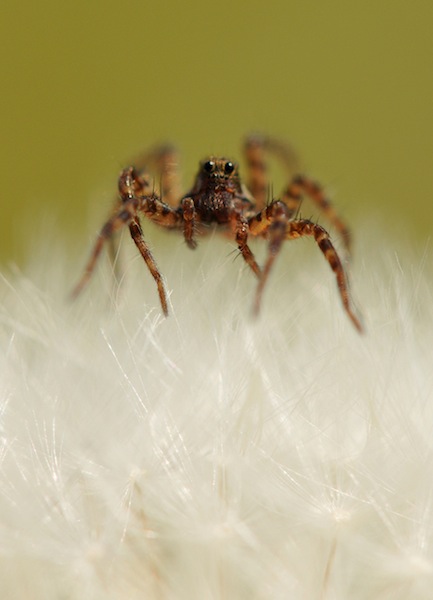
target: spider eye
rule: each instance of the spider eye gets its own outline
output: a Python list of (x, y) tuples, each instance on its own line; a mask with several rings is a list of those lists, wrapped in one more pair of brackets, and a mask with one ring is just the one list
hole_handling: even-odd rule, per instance
[(216, 164), (212, 161), (206, 161), (203, 165), (203, 170), (209, 174), (213, 172), (215, 165)]
[(226, 162), (224, 168), (224, 170), (226, 174), (232, 174), (235, 168), (234, 164), (231, 162)]

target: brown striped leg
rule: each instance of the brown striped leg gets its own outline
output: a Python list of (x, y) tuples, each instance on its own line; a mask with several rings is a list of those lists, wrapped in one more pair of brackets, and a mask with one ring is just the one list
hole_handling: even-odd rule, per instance
[(161, 200), (173, 207), (177, 206), (181, 191), (180, 179), (178, 170), (179, 158), (176, 148), (170, 145), (166, 145), (158, 147), (154, 151), (157, 179), (159, 173), (160, 185), (160, 192)]
[(299, 208), (303, 195), (307, 195), (320, 209), (328, 220), (336, 229), (341, 235), (348, 253), (350, 254), (351, 244), (351, 239), (350, 232), (348, 228), (338, 215), (335, 209), (330, 203), (324, 192), (323, 188), (316, 182), (303, 175), (296, 175), (283, 193), (282, 199), (289, 209), (291, 216), (295, 215)]
[(123, 170), (119, 179), (119, 190), (121, 198), (125, 204), (132, 199), (137, 203), (137, 211), (142, 213), (148, 218), (159, 225), (168, 228), (173, 228), (180, 227), (182, 222), (182, 216), (178, 210), (161, 201), (159, 197), (154, 192), (150, 190), (150, 185), (148, 179), (138, 172), (132, 167)]
[[(264, 287), (273, 263), (280, 249), (284, 239), (294, 239), (304, 236), (313, 236), (335, 274), (343, 305), (350, 319), (358, 331), (362, 332), (361, 324), (351, 307), (348, 282), (340, 259), (330, 240), (329, 235), (324, 228), (308, 220), (301, 220), (290, 221), (287, 209), (283, 202), (277, 201), (270, 204), (259, 213), (248, 220), (249, 231), (251, 235), (269, 238), (269, 255), (262, 272), (255, 299), (254, 312), (258, 312)], [(281, 231), (284, 223), (284, 232)]]
[[(261, 223), (263, 227), (266, 227), (266, 235), (269, 240), (268, 253), (268, 257), (262, 271), (256, 293), (253, 309), (254, 314), (257, 316), (259, 312), (263, 291), (269, 275), (273, 263), (281, 248), (282, 244), (286, 238), (286, 231), (288, 220), (287, 209), (283, 202), (277, 201), (272, 203), (262, 211), (264, 214), (264, 218), (260, 218), (260, 213), (255, 219), (260, 219), (256, 224)], [(250, 227), (254, 220), (254, 218), (250, 220)]]
[[(121, 172), (118, 184), (121, 201), (117, 212), (105, 223), (98, 236), (83, 275), (72, 292), (72, 297), (77, 297), (88, 283), (105, 242), (111, 238), (113, 234), (119, 230), (125, 225), (130, 225), (137, 216), (137, 211), (141, 211), (152, 220), (166, 227), (177, 227), (181, 218), (177, 212), (154, 196), (141, 196), (149, 191), (149, 184), (146, 177), (137, 173), (133, 167), (128, 167)], [(165, 302), (161, 299), (163, 310), (168, 310)], [(143, 254), (142, 255), (153, 275), (152, 269)], [(135, 242), (136, 240), (131, 230)]]
[(250, 267), (256, 276), (260, 278), (261, 272), (260, 268), (257, 263), (254, 256), (247, 243), (248, 237), (248, 223), (245, 219), (238, 215), (234, 226), (235, 228), (235, 236), (236, 242), (241, 253), (245, 261)]
[(153, 147), (138, 155), (130, 162), (135, 168), (138, 173), (144, 173), (151, 172), (155, 188), (151, 190), (154, 193), (158, 194), (162, 200), (171, 206), (176, 206), (181, 195), (180, 180), (178, 171), (179, 159), (177, 149), (172, 145), (167, 143)]
[(287, 214), (287, 208), (284, 203), (277, 201), (273, 201), (258, 213), (249, 216), (248, 221), (248, 225), (249, 233), (254, 236), (258, 236), (267, 237), (269, 227), (273, 220), (275, 215), (280, 213), (281, 210)]
[[(122, 204), (135, 196), (142, 196), (151, 193), (150, 181), (147, 173), (138, 170), (134, 167), (129, 167), (121, 171), (118, 182), (119, 193), (114, 206), (113, 215), (118, 213)], [(118, 235), (113, 235), (108, 238), (107, 242), (109, 258), (111, 263), (115, 282), (118, 286), (122, 278), (123, 272), (119, 256), (119, 246)]]
[(140, 172), (133, 166), (130, 166), (123, 169), (120, 174), (118, 181), (118, 188), (121, 202), (125, 203), (129, 199), (142, 196), (151, 195), (153, 191), (151, 185), (149, 177), (145, 174)]
[(244, 149), (244, 153), (248, 171), (247, 182), (247, 188), (254, 198), (256, 207), (260, 210), (266, 203), (268, 188), (267, 166), (265, 161), (264, 148), (260, 138), (257, 136), (250, 136), (245, 140)]
[(137, 198), (129, 198), (121, 207), (118, 213), (108, 220), (102, 228), (98, 236), (87, 264), (84, 273), (72, 292), (72, 297), (76, 298), (81, 292), (87, 284), (90, 279), (104, 244), (113, 234), (126, 224), (129, 224), (136, 214), (137, 206)]
[(188, 197), (183, 199), (181, 204), (183, 219), (183, 231), (185, 240), (189, 248), (196, 249), (197, 243), (193, 236), (194, 236), (195, 219), (196, 215), (194, 203), (192, 199)]
[[(73, 290), (71, 295), (74, 299), (80, 294), (90, 279), (104, 244), (107, 240), (111, 240), (114, 233), (120, 229), (123, 225), (128, 224), (135, 217), (138, 206), (138, 200), (135, 193), (143, 193), (149, 189), (148, 179), (143, 175), (139, 175), (137, 171), (132, 167), (128, 167), (122, 171), (119, 177), (118, 185), (120, 200), (117, 200), (114, 214), (104, 225), (99, 234), (84, 272), (80, 280)], [(117, 251), (117, 247), (113, 242), (110, 247), (114, 255)]]
[(161, 273), (160, 272), (149, 248), (143, 237), (143, 233), (141, 227), (138, 217), (137, 217), (130, 223), (129, 227), (132, 238), (140, 252), (144, 260), (156, 283), (162, 309), (165, 316), (168, 316), (168, 310), (167, 297)]
[[(179, 227), (182, 218), (178, 211), (159, 199), (155, 194), (149, 195), (141, 195), (147, 192), (149, 188), (145, 179), (138, 175), (134, 169), (129, 168), (123, 172), (119, 181), (119, 188), (122, 198), (133, 196), (138, 193), (138, 210), (151, 220), (168, 228)], [(156, 283), (162, 309), (165, 316), (168, 316), (168, 307), (167, 296), (164, 285), (163, 279), (148, 245), (144, 239), (140, 221), (136, 214), (132, 222), (130, 222), (129, 227), (131, 235)]]
[(260, 210), (265, 206), (269, 189), (269, 184), (267, 174), (266, 154), (272, 154), (278, 158), (288, 173), (293, 173), (297, 171), (299, 167), (299, 162), (296, 154), (291, 146), (271, 136), (260, 134), (252, 134), (246, 138), (244, 145), (244, 152), (249, 174), (247, 181), (247, 187), (255, 199), (256, 203), (256, 207)]
[(305, 236), (312, 236), (315, 240), (324, 255), (335, 275), (343, 306), (349, 318), (360, 334), (364, 331), (360, 321), (352, 309), (350, 298), (348, 281), (340, 259), (330, 239), (329, 235), (324, 228), (308, 220), (300, 219), (301, 220), (290, 221), (287, 223), (285, 236), (287, 240), (299, 238)]
[[(299, 170), (299, 161), (296, 154), (291, 146), (271, 136), (257, 134), (249, 136), (246, 140), (244, 148), (247, 165), (250, 171), (250, 178), (247, 185), (251, 193), (257, 200), (257, 207), (260, 211), (265, 204), (268, 189), (267, 170), (265, 158), (266, 153), (272, 154), (278, 158), (288, 173), (293, 173)], [(325, 216), (341, 235), (348, 253), (350, 254), (351, 246), (351, 237), (349, 229), (341, 219), (325, 194), (322, 187), (317, 183), (305, 176), (297, 175), (287, 187), (282, 196), (281, 200), (285, 202), (290, 212), (289, 216), (294, 217), (299, 210), (303, 195), (307, 195), (319, 208)]]

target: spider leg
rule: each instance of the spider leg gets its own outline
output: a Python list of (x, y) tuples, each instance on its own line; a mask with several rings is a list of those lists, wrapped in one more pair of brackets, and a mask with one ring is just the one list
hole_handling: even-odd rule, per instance
[(363, 327), (352, 306), (349, 291), (349, 283), (342, 264), (337, 252), (334, 247), (326, 230), (322, 227), (308, 220), (300, 219), (291, 221), (287, 224), (286, 235), (286, 240), (295, 239), (304, 236), (312, 236), (315, 240), (334, 273), (336, 278), (338, 288), (343, 306), (349, 318), (359, 333), (363, 333)]
[[(244, 149), (246, 160), (250, 173), (250, 177), (247, 186), (256, 200), (259, 210), (265, 205), (268, 188), (266, 154), (268, 152), (276, 156), (290, 175), (299, 171), (299, 161), (295, 152), (291, 147), (282, 141), (266, 135), (256, 134), (248, 136), (245, 142)], [(288, 207), (290, 217), (294, 217), (298, 211), (304, 194), (308, 196), (318, 207), (341, 235), (348, 253), (350, 254), (351, 242), (350, 231), (326, 196), (321, 185), (306, 176), (296, 174), (284, 191), (281, 199)]]
[(156, 283), (162, 309), (165, 316), (168, 316), (168, 312), (167, 297), (162, 277), (157, 265), (148, 245), (144, 239), (140, 222), (138, 217), (135, 217), (133, 221), (129, 225), (131, 236), (142, 256)]
[(320, 209), (328, 220), (335, 227), (342, 237), (347, 251), (350, 255), (351, 243), (351, 236), (348, 228), (338, 215), (335, 209), (327, 198), (321, 185), (306, 176), (300, 175), (296, 175), (285, 190), (282, 197), (282, 201), (286, 204), (290, 212), (290, 216), (294, 216), (298, 210), (304, 194), (308, 196)]
[(247, 168), (249, 172), (247, 180), (247, 188), (251, 193), (255, 200), (257, 208), (260, 209), (265, 205), (268, 188), (267, 166), (266, 164), (262, 145), (256, 141), (255, 137), (248, 137), (245, 142), (244, 147), (244, 151)]
[(156, 170), (157, 176), (159, 173), (160, 185), (160, 194), (162, 199), (171, 206), (176, 206), (181, 195), (181, 188), (178, 168), (179, 162), (178, 152), (174, 146), (166, 144), (166, 145), (157, 147), (154, 151)]
[(293, 174), (298, 168), (298, 158), (292, 147), (285, 143), (270, 136), (259, 134), (252, 134), (245, 139), (244, 146), (244, 153), (249, 175), (247, 182), (247, 187), (256, 201), (257, 208), (260, 210), (265, 206), (269, 188), (269, 183), (267, 173), (266, 153), (272, 153), (278, 157), (288, 172)]
[(124, 203), (130, 199), (145, 196), (152, 195), (152, 189), (150, 179), (146, 173), (139, 171), (133, 166), (128, 166), (121, 171), (118, 180), (118, 189), (121, 203)]
[(194, 232), (196, 217), (196, 213), (193, 198), (187, 197), (182, 199), (181, 206), (183, 218), (183, 231), (185, 240), (189, 248), (196, 249), (197, 243), (193, 236), (194, 236)]
[(260, 268), (252, 252), (247, 243), (248, 239), (249, 228), (248, 221), (242, 216), (238, 214), (234, 225), (235, 229), (235, 238), (239, 249), (245, 261), (251, 268), (255, 275), (260, 278), (261, 274)]
[(167, 143), (157, 145), (149, 149), (137, 156), (131, 162), (139, 173), (151, 171), (156, 189), (152, 191), (157, 192), (164, 201), (171, 206), (176, 206), (178, 199), (181, 195), (180, 177), (178, 171), (179, 159), (178, 150), (172, 145)]
[(71, 295), (74, 299), (78, 296), (87, 284), (91, 277), (98, 259), (102, 250), (104, 243), (111, 238), (113, 234), (126, 224), (127, 224), (134, 218), (137, 208), (137, 198), (131, 198), (122, 205), (120, 210), (107, 221), (102, 228), (98, 236), (83, 274), (81, 278), (73, 290)]
[[(160, 200), (155, 194), (149, 195), (142, 195), (149, 191), (149, 186), (146, 179), (140, 176), (132, 166), (123, 171), (119, 179), (119, 189), (121, 197), (127, 201), (134, 198), (138, 203), (138, 210), (143, 213), (146, 217), (158, 224), (168, 228), (179, 227), (181, 219), (179, 212)], [(156, 283), (162, 309), (165, 316), (168, 316), (168, 308), (167, 297), (162, 276), (148, 245), (144, 239), (139, 217), (135, 214), (129, 223), (130, 234), (144, 260)], [(140, 194), (137, 199), (136, 193)]]
[(146, 217), (163, 226), (172, 228), (179, 225), (180, 217), (177, 211), (162, 202), (155, 195), (143, 195), (149, 192), (149, 183), (146, 177), (137, 173), (133, 167), (128, 167), (121, 172), (118, 184), (121, 203), (116, 213), (103, 226), (98, 236), (82, 277), (72, 292), (72, 298), (77, 297), (87, 284), (90, 279), (105, 242), (111, 238), (115, 232), (125, 225), (135, 224), (130, 231), (134, 241), (139, 249), (149, 269), (156, 280), (164, 314), (167, 314), (167, 306), (165, 293), (158, 279), (159, 272), (145, 242), (140, 240), (141, 228), (137, 220), (137, 211), (142, 211)]
[[(120, 175), (118, 181), (119, 196), (116, 202), (114, 213), (110, 219), (105, 223), (100, 232), (96, 241), (92, 252), (81, 278), (75, 287), (72, 292), (72, 297), (76, 298), (86, 286), (91, 277), (98, 259), (104, 244), (108, 240), (110, 245), (109, 250), (112, 257), (117, 254), (117, 245), (113, 240), (113, 235), (124, 225), (129, 223), (135, 217), (139, 203), (136, 193), (144, 194), (149, 188), (149, 181), (144, 175), (140, 175), (132, 166), (123, 170)], [(115, 272), (116, 279), (121, 276)]]
[(119, 178), (119, 189), (120, 195), (124, 203), (134, 201), (137, 205), (137, 211), (141, 212), (148, 218), (159, 225), (168, 228), (173, 228), (180, 227), (182, 220), (182, 216), (179, 211), (161, 200), (155, 193), (150, 191), (150, 185), (148, 179), (137, 173), (134, 167), (129, 167), (123, 170)]
[[(158, 224), (168, 228), (179, 227), (181, 217), (178, 212), (167, 204), (161, 201), (155, 194), (149, 195), (143, 195), (148, 191), (149, 187), (146, 180), (138, 175), (134, 168), (130, 167), (122, 172), (119, 182), (119, 188), (122, 198), (136, 198), (138, 203), (138, 210), (143, 213), (146, 217)], [(132, 238), (144, 260), (156, 283), (162, 309), (165, 316), (168, 316), (168, 308), (167, 297), (162, 276), (148, 245), (144, 239), (139, 217), (135, 214), (129, 225), (130, 233)], [(139, 195), (137, 199), (137, 192)]]
[(315, 240), (334, 273), (336, 278), (339, 291), (343, 306), (349, 318), (357, 330), (361, 333), (363, 328), (352, 307), (349, 291), (349, 283), (339, 256), (332, 243), (329, 235), (324, 228), (308, 220), (302, 219), (290, 221), (288, 209), (283, 202), (277, 201), (272, 203), (255, 216), (249, 219), (250, 232), (254, 235), (266, 236), (269, 240), (269, 253), (258, 286), (254, 306), (254, 313), (258, 313), (264, 288), (272, 266), (284, 240), (296, 239), (305, 236), (312, 236)]
[[(131, 167), (122, 170), (118, 180), (118, 194), (114, 202), (113, 215), (118, 213), (122, 204), (128, 201), (134, 196), (149, 194), (152, 192), (151, 187), (150, 180), (147, 174), (144, 170), (144, 163), (141, 168)], [(123, 271), (119, 255), (119, 245), (118, 236), (114, 234), (107, 239), (108, 251), (110, 262), (112, 266), (115, 282), (119, 284), (122, 278)]]
[[(257, 316), (259, 312), (263, 291), (269, 275), (273, 263), (281, 248), (282, 244), (286, 237), (286, 230), (288, 221), (287, 210), (286, 206), (281, 201), (275, 201), (264, 210), (266, 223), (264, 231), (269, 240), (268, 253), (268, 257), (262, 271), (257, 288), (256, 293), (253, 310), (254, 314)], [(262, 220), (259, 212), (259, 215), (249, 220), (250, 229), (254, 231), (254, 225), (257, 219)]]

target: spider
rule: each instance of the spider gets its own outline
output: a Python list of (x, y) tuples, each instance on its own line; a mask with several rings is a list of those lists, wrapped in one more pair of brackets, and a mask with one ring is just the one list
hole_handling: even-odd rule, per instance
[[(302, 174), (294, 176), (285, 188), (280, 199), (267, 202), (268, 187), (266, 153), (274, 153), (289, 167), (294, 163), (291, 149), (283, 143), (268, 136), (252, 135), (245, 139), (244, 152), (249, 173), (248, 186), (242, 184), (237, 163), (224, 157), (210, 156), (201, 162), (193, 186), (187, 194), (179, 194), (175, 152), (170, 146), (159, 147), (147, 154), (133, 166), (123, 169), (118, 180), (119, 197), (113, 214), (100, 230), (84, 272), (72, 293), (75, 298), (88, 283), (104, 244), (122, 227), (128, 226), (132, 238), (143, 258), (156, 283), (163, 314), (168, 317), (167, 296), (163, 279), (143, 234), (140, 218), (140, 214), (164, 228), (182, 230), (186, 245), (193, 250), (197, 247), (196, 236), (200, 225), (214, 225), (234, 237), (241, 255), (258, 280), (253, 309), (258, 314), (264, 288), (273, 264), (284, 241), (307, 236), (313, 237), (335, 275), (344, 310), (357, 330), (362, 332), (362, 326), (352, 307), (347, 277), (338, 254), (324, 228), (310, 220), (296, 217), (303, 195), (309, 196), (340, 233), (348, 253), (350, 248), (349, 231), (327, 199), (321, 186)], [(268, 255), (263, 268), (260, 268), (248, 244), (249, 236), (265, 238), (268, 242)], [(153, 180), (147, 170), (147, 165), (153, 166), (156, 176)], [(156, 192), (155, 183), (160, 180), (160, 194)], [(210, 228), (200, 227), (201, 234)]]

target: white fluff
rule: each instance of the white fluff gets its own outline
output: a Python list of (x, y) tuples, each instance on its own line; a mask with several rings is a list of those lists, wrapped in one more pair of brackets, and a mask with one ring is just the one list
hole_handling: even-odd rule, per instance
[[(9, 273), (2, 278), (0, 318), (1, 366), (0, 395), (0, 598), (5, 599), (274, 599), (430, 599), (433, 587), (433, 290), (430, 266), (424, 274), (426, 259), (402, 246), (395, 255), (392, 242), (359, 230), (351, 284), (366, 323), (366, 335), (358, 336), (342, 309), (332, 273), (312, 240), (287, 243), (266, 288), (260, 319), (252, 319), (251, 310), (256, 282), (228, 241), (217, 237), (202, 240), (195, 253), (188, 250), (177, 235), (157, 234), (150, 227), (154, 253), (170, 292), (171, 316), (162, 318), (153, 279), (125, 236), (122, 247), (128, 247), (124, 285), (114, 293), (106, 255), (102, 259), (89, 286), (74, 304), (65, 300), (84, 265), (87, 249), (72, 259), (53, 246), (41, 249), (26, 274)], [(253, 246), (262, 263), (266, 249), (259, 243)]]

